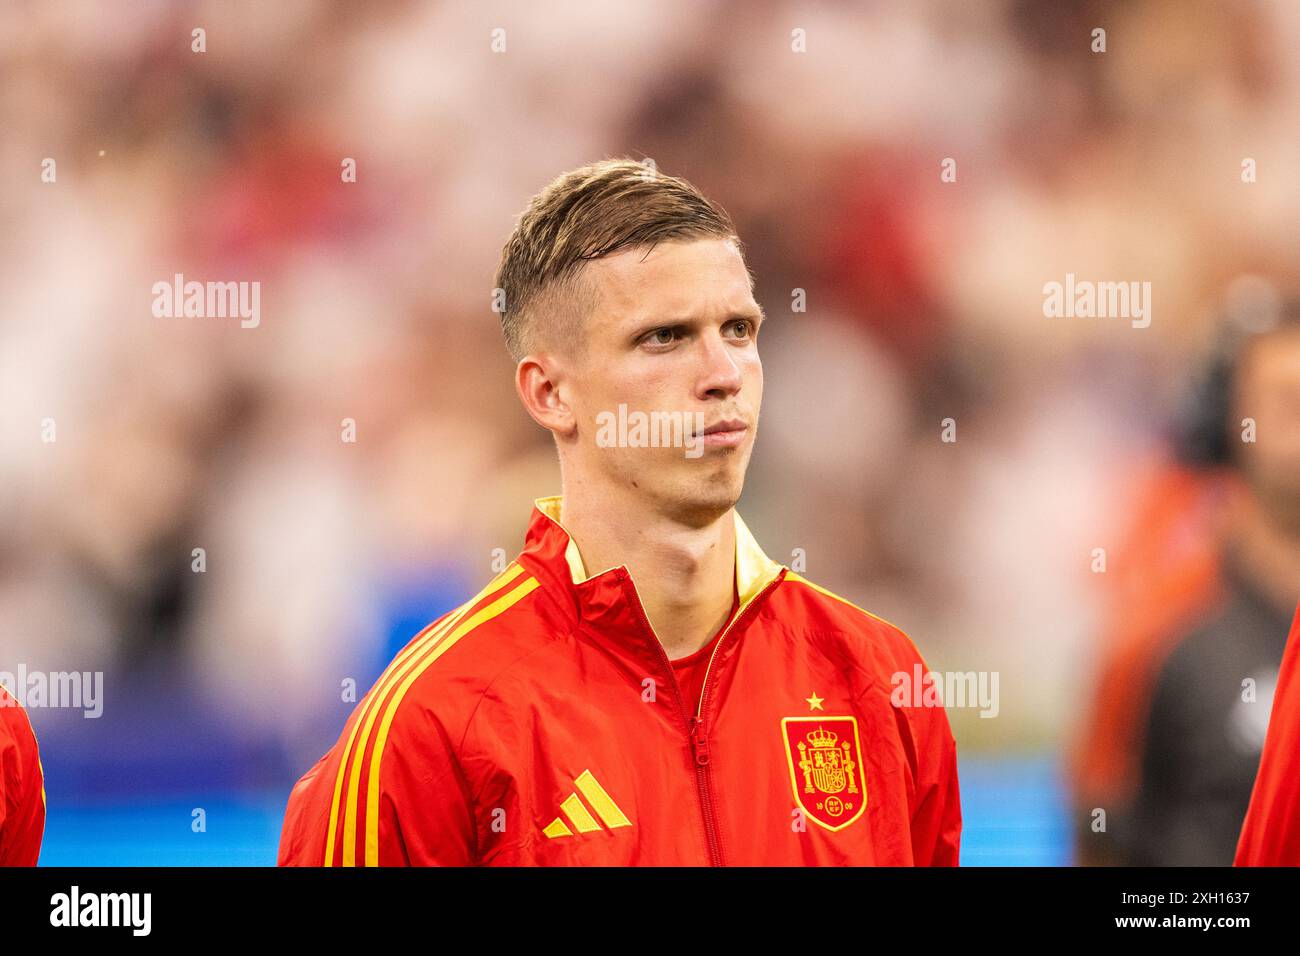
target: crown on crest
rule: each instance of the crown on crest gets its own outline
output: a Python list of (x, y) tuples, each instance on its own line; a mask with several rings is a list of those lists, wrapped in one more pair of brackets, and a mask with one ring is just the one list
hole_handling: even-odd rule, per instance
[(833, 732), (828, 732), (820, 726), (816, 730), (805, 737), (814, 749), (835, 748), (839, 736)]

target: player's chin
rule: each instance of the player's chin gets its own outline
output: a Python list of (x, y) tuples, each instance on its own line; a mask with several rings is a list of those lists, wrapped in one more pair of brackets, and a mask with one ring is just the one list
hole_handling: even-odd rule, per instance
[(733, 506), (740, 496), (743, 488), (747, 459), (743, 457), (737, 457), (724, 461), (709, 462), (693, 476), (694, 480), (689, 483), (692, 490), (692, 497), (701, 504), (713, 509), (725, 509)]

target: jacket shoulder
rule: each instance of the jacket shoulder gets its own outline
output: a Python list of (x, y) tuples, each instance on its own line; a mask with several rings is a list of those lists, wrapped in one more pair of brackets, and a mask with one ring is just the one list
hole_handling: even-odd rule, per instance
[(929, 669), (914, 642), (902, 628), (794, 571), (788, 571), (782, 589), (784, 598), (810, 626), (826, 628), (852, 636), (854, 640), (865, 639), (873, 657), (895, 669), (911, 668), (918, 661), (925, 670)]
[(452, 724), (457, 711), (467, 712), (498, 673), (551, 637), (555, 629), (547, 610), (539, 580), (518, 562), (513, 562), (470, 599), (426, 626), (405, 645), (381, 674), (370, 693), (383, 695), (393, 706), (406, 702), (406, 708), (392, 706), (396, 716), (413, 705), (415, 710), (427, 713), (437, 711)]
[(446, 783), (443, 794), (453, 793), (451, 781), (459, 775), (457, 747), (482, 695), (494, 676), (549, 635), (534, 609), (539, 581), (514, 561), (469, 600), (430, 623), (404, 646), (353, 709), (336, 743), (295, 785), (288, 801), (278, 862), (283, 865), (370, 861), (381, 842), (386, 856), (396, 844), (379, 833), (380, 806), (416, 792), (427, 793), (432, 780)]
[[(34, 761), (39, 750), (33, 727), (25, 710), (17, 699), (11, 695), (3, 683), (0, 683), (0, 752), (12, 749), (19, 758), (11, 769), (17, 769), (25, 772)], [(9, 768), (9, 761), (5, 761), (5, 766)], [(0, 817), (4, 809), (0, 808)]]

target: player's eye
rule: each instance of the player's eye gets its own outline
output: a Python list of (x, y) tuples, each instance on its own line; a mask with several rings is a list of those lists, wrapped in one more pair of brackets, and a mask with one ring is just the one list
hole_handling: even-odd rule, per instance
[(677, 340), (678, 334), (678, 329), (674, 327), (663, 327), (654, 330), (649, 333), (642, 339), (642, 343), (654, 346), (667, 346), (672, 344)]
[(734, 337), (738, 338), (745, 338), (752, 334), (753, 330), (753, 323), (747, 319), (737, 319), (731, 323), (732, 331), (739, 330), (739, 334)]

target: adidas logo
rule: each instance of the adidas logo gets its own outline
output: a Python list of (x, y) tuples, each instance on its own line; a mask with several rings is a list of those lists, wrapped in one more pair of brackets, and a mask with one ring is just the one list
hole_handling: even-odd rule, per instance
[[(561, 805), (562, 814), (544, 828), (543, 832), (549, 839), (572, 836), (575, 831), (580, 833), (631, 826), (631, 822), (595, 778), (588, 769), (574, 780), (577, 790), (569, 795)], [(595, 817), (580, 797), (579, 791), (595, 812)]]

